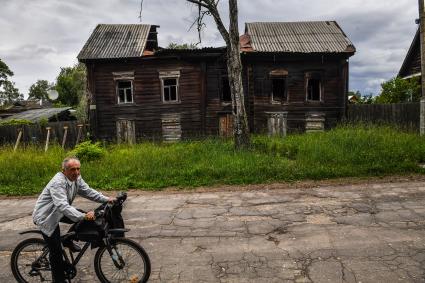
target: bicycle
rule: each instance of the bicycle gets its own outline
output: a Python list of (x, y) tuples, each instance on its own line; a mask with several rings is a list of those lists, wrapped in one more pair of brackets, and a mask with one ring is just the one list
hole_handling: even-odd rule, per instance
[[(77, 270), (76, 266), (91, 244), (92, 248), (98, 248), (94, 258), (94, 264), (95, 272), (99, 280), (104, 283), (120, 282), (141, 283), (147, 282), (149, 278), (151, 270), (150, 260), (145, 250), (136, 242), (125, 237), (125, 233), (130, 229), (120, 228), (115, 228), (117, 219), (122, 221), (122, 228), (124, 223), (121, 217), (121, 212), (123, 204), (127, 197), (126, 193), (122, 193), (117, 196), (117, 200), (112, 204), (105, 203), (95, 209), (95, 221), (82, 221), (76, 224), (74, 231), (65, 234), (61, 236), (62, 242), (71, 239), (86, 242), (79, 253), (75, 257), (71, 251), (66, 252), (64, 247), (63, 252), (65, 264), (65, 274), (69, 283), (77, 274)], [(43, 238), (29, 238), (19, 243), (13, 251), (11, 258), (11, 264), (12, 272), (16, 280), (21, 283), (34, 282), (47, 282), (52, 281), (52, 277), (49, 260), (49, 250)], [(41, 235), (41, 231), (37, 230), (29, 230), (19, 233), (20, 235), (33, 233)]]

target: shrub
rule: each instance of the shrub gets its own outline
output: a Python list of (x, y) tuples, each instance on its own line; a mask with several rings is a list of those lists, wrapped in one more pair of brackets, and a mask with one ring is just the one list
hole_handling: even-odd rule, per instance
[(30, 121), (25, 119), (10, 119), (12, 120), (5, 121), (0, 123), (0, 126), (11, 126), (28, 125), (32, 124), (34, 123)]
[(77, 145), (69, 154), (72, 155), (77, 156), (80, 160), (89, 161), (96, 160), (102, 158), (105, 154), (105, 149), (101, 147), (100, 142), (93, 143), (90, 141), (86, 141)]

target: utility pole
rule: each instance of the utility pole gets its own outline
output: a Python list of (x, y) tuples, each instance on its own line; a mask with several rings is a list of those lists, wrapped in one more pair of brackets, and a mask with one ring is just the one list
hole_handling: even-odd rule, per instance
[(420, 43), (421, 65), (421, 86), (422, 94), (420, 102), (420, 135), (425, 135), (425, 42), (424, 38), (425, 34), (425, 0), (419, 0), (419, 14), (420, 36)]

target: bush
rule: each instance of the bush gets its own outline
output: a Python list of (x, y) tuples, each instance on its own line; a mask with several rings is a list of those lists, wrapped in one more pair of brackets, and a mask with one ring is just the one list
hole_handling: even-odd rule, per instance
[(105, 149), (101, 147), (100, 142), (94, 143), (90, 141), (86, 141), (77, 145), (70, 153), (70, 155), (72, 155), (77, 156), (80, 160), (85, 161), (91, 161), (96, 160), (102, 158), (105, 154)]

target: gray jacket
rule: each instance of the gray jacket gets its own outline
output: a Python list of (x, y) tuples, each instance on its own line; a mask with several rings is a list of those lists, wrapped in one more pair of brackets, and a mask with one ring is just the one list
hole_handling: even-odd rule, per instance
[(59, 223), (60, 219), (64, 216), (66, 216), (73, 221), (77, 222), (84, 218), (85, 214), (80, 212), (75, 207), (71, 206), (76, 194), (96, 202), (107, 202), (108, 198), (88, 186), (80, 176), (75, 182), (71, 182), (61, 171), (53, 177), (43, 190), (36, 203), (33, 213), (33, 221), (44, 234), (50, 237)]

